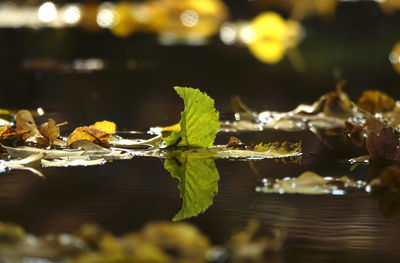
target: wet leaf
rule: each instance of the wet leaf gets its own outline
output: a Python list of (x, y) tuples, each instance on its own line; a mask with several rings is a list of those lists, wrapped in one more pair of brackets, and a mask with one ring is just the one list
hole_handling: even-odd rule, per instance
[(365, 187), (366, 183), (364, 182), (356, 182), (352, 180), (345, 176), (339, 178), (325, 177), (325, 178), (315, 173), (310, 171), (306, 171), (296, 178), (273, 179), (269, 180), (264, 178), (264, 187), (258, 187), (256, 190), (265, 193), (278, 193), (282, 194), (285, 193), (316, 194), (328, 194), (343, 195), (347, 188), (361, 188)]
[[(44, 154), (40, 152), (36, 152), (30, 154), (26, 156), (22, 159), (11, 160), (9, 161), (0, 160), (0, 173), (4, 172), (8, 169), (21, 170), (27, 170), (41, 177), (45, 176), (39, 171), (31, 167), (29, 167), (29, 165), (36, 162), (40, 160), (44, 157)], [(9, 147), (2, 146), (6, 149)]]
[(348, 132), (352, 143), (358, 147), (362, 147), (364, 143), (364, 127), (356, 125), (351, 124), (351, 123), (346, 121), (345, 123), (345, 127), (347, 131)]
[(367, 138), (366, 143), (367, 149), (369, 153), (369, 159), (394, 160), (400, 160), (399, 143), (399, 139), (395, 135), (391, 127), (387, 127), (382, 129), (378, 135), (374, 133), (370, 133)]
[[(109, 142), (110, 145), (115, 147), (130, 148), (140, 148), (157, 147), (161, 147), (162, 143), (162, 135), (158, 135), (147, 140), (141, 139), (130, 139), (116, 138), (112, 138)], [(72, 145), (71, 148), (73, 148)]]
[(88, 127), (86, 126), (76, 128), (69, 136), (67, 139), (67, 145), (70, 149), (71, 144), (77, 141), (86, 140), (98, 144), (103, 145), (107, 145), (108, 141), (111, 139), (111, 135), (116, 132), (116, 124), (112, 122), (108, 121), (102, 121), (100, 122), (96, 122), (95, 124)]
[(99, 144), (107, 143), (110, 139), (111, 135), (105, 132), (95, 129), (87, 127), (78, 127), (70, 134), (67, 140), (67, 145), (70, 149), (70, 145), (77, 141), (84, 140)]
[(173, 221), (178, 221), (195, 216), (205, 211), (213, 202), (213, 197), (218, 191), (219, 173), (215, 166), (214, 160), (209, 158), (192, 158), (188, 155), (183, 155), (179, 158), (173, 159), (167, 159), (164, 164), (165, 169), (169, 171), (172, 177), (176, 178), (180, 181), (178, 187), (180, 191), (180, 196), (183, 200), (182, 209), (174, 216)]
[(214, 104), (214, 100), (205, 94), (196, 89), (180, 87), (175, 87), (175, 90), (184, 101), (185, 109), (181, 114), (180, 127), (181, 128), (179, 132), (174, 132), (167, 138), (165, 140), (167, 146), (176, 145), (181, 146), (204, 147), (208, 147), (212, 145), (214, 141), (219, 128), (219, 114), (215, 109)]
[(150, 128), (150, 132), (153, 133), (160, 135), (162, 138), (163, 139), (167, 138), (169, 136), (174, 132), (179, 132), (180, 130), (180, 124), (178, 123), (173, 125), (164, 127), (154, 127)]
[(179, 157), (182, 155), (186, 155), (192, 158), (218, 158), (241, 159), (263, 159), (284, 158), (301, 156), (301, 143), (293, 143), (285, 142), (281, 143), (277, 142), (272, 142), (274, 143), (260, 144), (257, 150), (253, 149), (234, 149), (230, 148), (225, 145), (215, 145), (208, 148), (194, 148), (182, 149), (175, 151), (163, 153), (162, 152), (158, 153), (158, 157), (159, 156), (170, 158)]
[(289, 131), (298, 131), (308, 129), (315, 132), (319, 129), (327, 129), (344, 128), (347, 117), (353, 115), (354, 113), (351, 107), (351, 102), (346, 94), (342, 89), (343, 82), (339, 82), (337, 86), (336, 91), (323, 95), (311, 105), (305, 104), (298, 105), (294, 110), (286, 112), (265, 111), (258, 113), (249, 114), (248, 110), (243, 110), (246, 106), (240, 101), (241, 106), (237, 107), (237, 100), (234, 105), (235, 115), (236, 122), (221, 122), (221, 131), (227, 132), (248, 131), (259, 131), (263, 129), (273, 129)]
[(61, 158), (81, 156), (88, 156), (94, 159), (99, 158), (103, 158), (107, 160), (130, 159), (132, 158), (132, 154), (124, 150), (118, 149), (114, 149), (112, 150), (102, 147), (99, 149), (94, 149), (86, 150), (76, 149), (54, 150), (42, 149), (34, 147), (25, 146), (19, 147), (14, 147), (2, 146), (5, 148), (9, 155), (15, 158), (25, 158), (37, 153), (44, 154), (43, 159), (49, 160)]
[(102, 158), (95, 159), (91, 159), (90, 156), (86, 155), (81, 155), (83, 156), (64, 157), (58, 158), (55, 160), (49, 160), (43, 159), (42, 158), (41, 163), (43, 167), (62, 167), (81, 166), (90, 166), (101, 165), (106, 163), (106, 160)]
[(378, 113), (388, 112), (394, 109), (395, 105), (395, 100), (386, 94), (380, 91), (376, 90), (367, 90), (369, 91), (364, 91), (362, 95), (359, 99), (357, 105), (368, 112), (373, 114)]

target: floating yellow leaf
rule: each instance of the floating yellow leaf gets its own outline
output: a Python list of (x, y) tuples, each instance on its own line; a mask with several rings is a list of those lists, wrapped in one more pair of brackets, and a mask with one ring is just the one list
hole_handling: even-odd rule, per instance
[(87, 126), (81, 127), (76, 128), (69, 136), (67, 140), (67, 145), (69, 148), (72, 143), (81, 140), (85, 140), (90, 141), (94, 143), (101, 144), (107, 143), (111, 139), (111, 134), (116, 131), (116, 124), (112, 122), (108, 121), (103, 121), (97, 122), (95, 124), (88, 127)]
[(98, 144), (107, 143), (111, 136), (110, 134), (93, 128), (85, 127), (77, 127), (69, 136), (67, 140), (67, 145), (69, 148), (71, 144), (77, 141), (84, 140), (90, 141)]
[(89, 128), (96, 129), (102, 131), (106, 133), (111, 134), (115, 133), (116, 129), (116, 124), (113, 122), (108, 121), (104, 120), (104, 121), (97, 122), (93, 125), (89, 126)]

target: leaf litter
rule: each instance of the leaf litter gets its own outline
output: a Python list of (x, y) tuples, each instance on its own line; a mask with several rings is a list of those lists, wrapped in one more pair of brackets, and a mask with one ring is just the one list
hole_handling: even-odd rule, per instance
[[(257, 159), (302, 157), (301, 142), (273, 142), (246, 145), (233, 136), (226, 145), (213, 145), (217, 132), (248, 130), (255, 131), (266, 129), (277, 129), (291, 131), (309, 129), (318, 135), (321, 130), (332, 131), (339, 129), (356, 147), (362, 147), (365, 143), (369, 156), (354, 158), (354, 162), (376, 161), (383, 160), (393, 162), (396, 168), (400, 157), (399, 146), (400, 104), (386, 94), (379, 91), (365, 91), (355, 105), (343, 90), (344, 82), (339, 82), (335, 91), (324, 95), (311, 105), (302, 104), (288, 112), (280, 112), (266, 111), (259, 113), (254, 112), (236, 97), (232, 101), (236, 122), (219, 121), (219, 115), (214, 106), (214, 100), (197, 89), (174, 87), (178, 94), (184, 101), (185, 107), (179, 123), (166, 127), (154, 127), (147, 132), (154, 136), (149, 139), (126, 139), (116, 134), (116, 124), (109, 121), (101, 121), (89, 126), (78, 127), (67, 137), (60, 136), (59, 124), (50, 119), (38, 129), (34, 120), (29, 111), (23, 110), (16, 114), (16, 129), (9, 125), (3, 126), (0, 131), (1, 140), (13, 138), (24, 141), (26, 145), (21, 147), (1, 146), (13, 160), (1, 162), (8, 169), (26, 169), (41, 175), (41, 173), (28, 166), (25, 159), (40, 159), (42, 167), (63, 167), (81, 165), (100, 165), (112, 160), (130, 159), (136, 156), (145, 156), (166, 159), (165, 166), (172, 176), (180, 180), (179, 186), (184, 202), (181, 210), (174, 219), (179, 220), (194, 216), (204, 211), (212, 202), (212, 198), (217, 191), (218, 173), (216, 169), (216, 179), (204, 205), (197, 208), (185, 205), (192, 199), (197, 201), (201, 199), (192, 198), (183, 185), (189, 175), (176, 172), (189, 165), (205, 161), (215, 166), (213, 159), (219, 158), (236, 159)], [(258, 187), (257, 191), (268, 193), (337, 194), (343, 194), (349, 188), (370, 190), (383, 182), (393, 182), (381, 179), (384, 173), (380, 171), (365, 181), (354, 181), (346, 177), (337, 178), (323, 177), (313, 172), (307, 172), (296, 178), (272, 179), (263, 179), (263, 187)], [(23, 158), (20, 163), (17, 158)]]
[(78, 127), (67, 137), (60, 136), (60, 127), (68, 123), (57, 124), (55, 120), (50, 119), (38, 128), (30, 111), (22, 110), (16, 114), (16, 127), (14, 131), (11, 126), (4, 126), (0, 132), (1, 139), (13, 138), (24, 142), (25, 146), (13, 147), (3, 145), (3, 149), (13, 158), (26, 158), (35, 154), (42, 154), (42, 167), (62, 167), (82, 165), (100, 165), (110, 160), (130, 159), (136, 156), (145, 156), (161, 158), (169, 158), (173, 156), (179, 156), (183, 153), (190, 158), (279, 158), (301, 156), (301, 144), (278, 143), (259, 144), (252, 148), (240, 149), (234, 149), (224, 145), (212, 145), (220, 126), (219, 115), (214, 106), (214, 101), (210, 97), (196, 89), (179, 87), (175, 87), (176, 92), (181, 96), (185, 104), (185, 109), (181, 114), (181, 120), (179, 124), (166, 127), (153, 128), (148, 132), (154, 134), (154, 138), (130, 140), (115, 134), (117, 129), (116, 124), (110, 121), (101, 121), (89, 126)]

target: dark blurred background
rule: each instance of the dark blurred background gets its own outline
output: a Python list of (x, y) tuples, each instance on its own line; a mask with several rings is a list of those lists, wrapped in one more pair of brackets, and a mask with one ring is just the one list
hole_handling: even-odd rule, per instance
[[(400, 77), (389, 62), (389, 54), (399, 39), (400, 13), (394, 9), (389, 15), (375, 1), (338, 2), (333, 15), (327, 18), (315, 15), (304, 17), (301, 22), (306, 34), (297, 48), (307, 66), (303, 72), (296, 71), (286, 55), (278, 64), (265, 64), (256, 59), (244, 45), (225, 45), (216, 33), (210, 37), (205, 45), (194, 46), (179, 44), (166, 46), (159, 44), (156, 34), (138, 32), (121, 39), (105, 29), (93, 32), (80, 27), (62, 28), (0, 28), (0, 75), (1, 87), (0, 106), (4, 108), (31, 108), (42, 107), (47, 111), (61, 113), (62, 119), (56, 121), (70, 121), (70, 128), (104, 119), (115, 121), (120, 129), (141, 129), (157, 125), (167, 125), (178, 121), (182, 103), (171, 87), (176, 85), (193, 87), (204, 91), (216, 100), (216, 106), (224, 118), (232, 118), (229, 102), (232, 95), (239, 95), (254, 110), (290, 110), (300, 103), (311, 103), (321, 95), (332, 90), (338, 80), (347, 79), (345, 90), (355, 101), (364, 89), (379, 89), (398, 99)], [(273, 11), (280, 13), (285, 19), (290, 16), (288, 11), (264, 1), (239, 1), (224, 1), (229, 11), (228, 21), (249, 21), (262, 12)], [(100, 58), (105, 68), (88, 72), (62, 70), (78, 59), (94, 59)], [(32, 1), (38, 4), (43, 2)]]

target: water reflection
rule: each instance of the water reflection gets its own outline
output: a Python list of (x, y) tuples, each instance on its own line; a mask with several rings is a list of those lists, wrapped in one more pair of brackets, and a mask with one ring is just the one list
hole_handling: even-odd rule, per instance
[(218, 191), (219, 174), (213, 159), (209, 158), (188, 158), (188, 156), (184, 156), (176, 159), (167, 159), (164, 164), (165, 169), (171, 173), (171, 176), (179, 180), (179, 184), (180, 196), (183, 200), (182, 209), (174, 216), (173, 221), (177, 221), (196, 216), (207, 209), (213, 202), (213, 197)]

